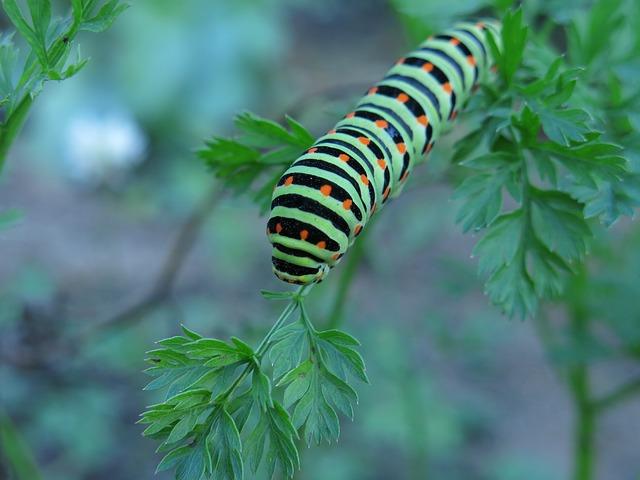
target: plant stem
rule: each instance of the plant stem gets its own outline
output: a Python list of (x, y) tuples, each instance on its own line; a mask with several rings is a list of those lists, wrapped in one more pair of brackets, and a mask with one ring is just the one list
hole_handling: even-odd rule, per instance
[(333, 304), (329, 314), (326, 329), (334, 329), (339, 327), (342, 321), (350, 287), (357, 271), (359, 265), (366, 251), (366, 239), (370, 234), (372, 223), (370, 223), (366, 231), (354, 244), (349, 253), (349, 257), (346, 260), (346, 264), (341, 274), (339, 281), (337, 285), (337, 289)]
[(616, 389), (610, 393), (597, 400), (594, 405), (596, 409), (599, 413), (619, 404), (620, 403), (640, 393), (640, 378), (637, 378), (626, 383)]
[[(271, 328), (262, 340), (255, 351), (255, 357), (257, 358), (257, 362), (260, 362), (262, 356), (268, 349), (270, 340), (273, 336), (290, 316), (302, 303), (301, 296), (303, 292), (307, 287), (303, 286), (297, 291), (296, 295), (285, 308)], [(226, 401), (235, 390), (247, 376), (254, 367), (254, 363), (249, 363), (235, 380), (231, 386), (222, 394), (217, 399), (222, 402)]]
[(2, 171), (9, 149), (25, 122), (33, 101), (31, 95), (27, 94), (18, 105), (14, 111), (0, 127), (0, 172)]
[[(597, 410), (594, 405), (591, 387), (590, 369), (586, 362), (581, 360), (569, 368), (568, 377), (568, 383), (573, 402), (575, 414), (574, 435), (574, 461), (573, 480), (590, 480), (594, 479), (596, 454), (595, 447), (595, 440), (597, 416)], [(580, 342), (587, 337), (587, 316), (578, 305), (571, 313), (570, 327), (574, 340)]]

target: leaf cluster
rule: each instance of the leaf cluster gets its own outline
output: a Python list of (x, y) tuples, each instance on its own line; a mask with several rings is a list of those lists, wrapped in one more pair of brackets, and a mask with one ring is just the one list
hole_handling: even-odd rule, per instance
[(228, 138), (217, 136), (206, 142), (205, 147), (198, 151), (198, 155), (222, 183), (238, 194), (248, 193), (260, 207), (262, 213), (268, 210), (273, 186), (288, 167), (302, 152), (310, 147), (314, 140), (309, 131), (291, 117), (286, 116), (286, 127), (275, 122), (258, 116), (252, 113), (246, 112), (235, 117), (235, 125), (240, 134), (235, 138)]
[[(480, 115), (480, 126), (460, 141), (454, 158), (470, 172), (454, 194), (462, 202), (457, 219), (465, 231), (486, 230), (473, 252), (479, 257), (479, 272), (487, 277), (486, 294), (509, 315), (527, 316), (535, 313), (540, 298), (551, 298), (561, 293), (567, 278), (584, 259), (592, 234), (589, 219), (596, 217), (611, 224), (613, 212), (627, 213), (630, 209), (623, 199), (607, 195), (607, 189), (630, 180), (633, 174), (620, 146), (607, 140), (596, 126), (593, 117), (574, 96), (582, 70), (568, 66), (562, 57), (555, 58), (543, 73), (536, 65), (527, 64), (528, 29), (525, 25), (522, 10), (506, 12), (500, 39), (489, 39), (498, 72), (497, 81), (485, 86), (470, 108)], [(484, 151), (477, 156), (479, 144)]]
[[(290, 299), (289, 307), (256, 350), (235, 337), (229, 342), (204, 337), (183, 327), (183, 334), (160, 341), (158, 348), (149, 352), (148, 360), (152, 366), (146, 372), (155, 378), (146, 386), (148, 390), (166, 390), (163, 402), (150, 406), (139, 421), (148, 425), (143, 434), (162, 442), (158, 450), (165, 454), (157, 470), (173, 469), (178, 480), (223, 479), (241, 479), (248, 467), (255, 474), (261, 472), (270, 479), (278, 472), (281, 477), (292, 478), (300, 463), (297, 444), (298, 431), (303, 431), (308, 444), (337, 441), (340, 431), (338, 412), (352, 418), (354, 405), (358, 397), (352, 386), (354, 378), (367, 382), (364, 363), (356, 348), (359, 344), (352, 336), (338, 330), (316, 331), (307, 315), (301, 297), (290, 294), (277, 295), (271, 292), (266, 296)], [(286, 324), (286, 320), (297, 309), (301, 314), (296, 321)], [(274, 367), (268, 368), (267, 357)]]
[(88, 59), (81, 56), (79, 50), (75, 58), (71, 59), (73, 42), (77, 34), (82, 31), (101, 32), (109, 28), (119, 14), (128, 7), (119, 0), (72, 0), (69, 14), (59, 19), (52, 14), (52, 5), (50, 0), (27, 0), (26, 10), (20, 7), (17, 0), (2, 0), (2, 8), (18, 33), (27, 44), (28, 50), (22, 59), (13, 40), (13, 34), (0, 36), (0, 105), (5, 111), (5, 118), (9, 119), (24, 99), (34, 97), (40, 90), (46, 80), (63, 80), (74, 75), (86, 65)]

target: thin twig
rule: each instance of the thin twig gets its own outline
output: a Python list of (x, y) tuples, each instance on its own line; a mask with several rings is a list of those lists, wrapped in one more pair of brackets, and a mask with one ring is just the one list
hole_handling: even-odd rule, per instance
[(622, 402), (627, 400), (640, 393), (640, 378), (637, 378), (622, 385), (594, 402), (594, 407), (599, 411), (603, 411), (617, 405)]
[(334, 329), (339, 327), (342, 321), (349, 291), (361, 262), (366, 252), (366, 240), (371, 234), (371, 230), (376, 217), (367, 225), (367, 229), (354, 244), (349, 254), (337, 285), (337, 289), (332, 307), (330, 311), (326, 325), (326, 329)]
[(149, 293), (143, 298), (119, 313), (101, 322), (90, 325), (81, 336), (85, 338), (90, 337), (97, 333), (135, 322), (160, 306), (169, 296), (177, 278), (189, 254), (193, 248), (205, 222), (216, 206), (223, 192), (220, 188), (214, 187), (186, 220), (179, 232)]

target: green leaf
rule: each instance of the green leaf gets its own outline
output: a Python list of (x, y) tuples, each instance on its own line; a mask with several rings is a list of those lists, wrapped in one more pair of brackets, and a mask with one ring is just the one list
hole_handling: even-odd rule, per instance
[(292, 291), (277, 291), (261, 290), (260, 292), (263, 297), (270, 300), (285, 300), (289, 301), (296, 296), (296, 292)]
[[(256, 473), (264, 458), (267, 470), (267, 478), (272, 478), (275, 471), (279, 470), (284, 478), (292, 478), (300, 464), (299, 455), (295, 443), (297, 436), (296, 430), (291, 421), (289, 414), (278, 402), (274, 402), (273, 406), (269, 408), (261, 415), (259, 420), (246, 441), (245, 454), (250, 463), (252, 472)], [(264, 453), (266, 448), (266, 456)]]
[(507, 85), (511, 84), (518, 69), (522, 61), (528, 34), (528, 27), (524, 24), (523, 15), (523, 10), (520, 8), (514, 11), (512, 10), (506, 12), (503, 18), (501, 34), (502, 38), (502, 50), (496, 57), (496, 62), (500, 74), (505, 81)]
[(622, 216), (634, 216), (636, 207), (640, 206), (640, 174), (630, 174), (623, 180), (616, 182), (597, 182), (594, 188), (588, 185), (570, 184), (565, 187), (571, 195), (584, 205), (584, 218), (598, 217), (605, 226), (611, 226)]
[(543, 130), (549, 139), (557, 143), (565, 145), (569, 145), (573, 142), (583, 142), (587, 140), (586, 136), (591, 130), (587, 124), (590, 118), (587, 112), (581, 109), (553, 109), (543, 106), (534, 106), (534, 109), (539, 116), (541, 121)]
[(537, 299), (534, 284), (525, 267), (523, 262), (517, 257), (514, 261), (504, 264), (493, 273), (487, 281), (485, 291), (494, 303), (502, 308), (502, 309), (509, 317), (518, 316), (522, 318), (535, 314), (537, 307)]
[(175, 468), (175, 480), (201, 480), (205, 474), (205, 451), (201, 446), (196, 445), (192, 447), (191, 446), (188, 455), (181, 457), (181, 460), (177, 464)]
[(524, 218), (522, 210), (517, 210), (508, 214), (501, 215), (489, 228), (484, 236), (478, 243), (473, 251), (473, 255), (479, 257), (479, 270), (482, 275), (491, 275), (504, 266), (514, 262), (516, 256), (520, 249), (523, 240)]
[(184, 461), (184, 457), (190, 455), (192, 447), (188, 446), (183, 446), (170, 451), (161, 461), (158, 465), (156, 469), (156, 474), (162, 471), (174, 468)]
[(24, 38), (35, 53), (39, 61), (42, 66), (47, 66), (48, 62), (43, 40), (35, 30), (28, 24), (15, 0), (2, 0), (2, 4), (7, 15), (15, 27)]
[(611, 181), (616, 182), (626, 174), (626, 159), (621, 155), (622, 149), (616, 145), (599, 141), (598, 137), (590, 134), (586, 142), (567, 145), (549, 142), (539, 142), (531, 148), (540, 151), (560, 162), (573, 176), (576, 183), (584, 185), (595, 186), (598, 180)]
[(99, 33), (109, 29), (120, 14), (130, 7), (129, 5), (118, 0), (109, 0), (100, 8), (96, 15), (91, 18), (82, 21), (80, 25), (80, 30), (90, 31), (95, 33)]
[(289, 132), (283, 127), (277, 123), (270, 120), (259, 117), (249, 112), (245, 112), (237, 116), (235, 122), (236, 126), (241, 132), (241, 141), (246, 144), (258, 148), (269, 148), (284, 145), (296, 146), (302, 150), (308, 147), (308, 143), (299, 137), (299, 131), (295, 135)]
[(251, 391), (257, 405), (263, 410), (273, 407), (273, 401), (271, 391), (271, 381), (260, 369), (254, 368), (252, 376), (252, 387)]
[(243, 478), (242, 443), (240, 438), (240, 434), (234, 420), (225, 409), (221, 409), (214, 421), (206, 440), (206, 450), (211, 459), (210, 468), (210, 474), (215, 478), (234, 480), (239, 480)]
[(489, 172), (468, 176), (454, 193), (453, 199), (463, 199), (463, 204), (459, 209), (455, 221), (462, 224), (463, 231), (478, 230), (491, 224), (501, 211), (502, 205), (502, 190), (510, 173), (508, 169), (501, 168), (496, 172)]
[(269, 350), (269, 356), (274, 369), (273, 374), (274, 379), (278, 379), (288, 372), (292, 370), (302, 362), (309, 354), (309, 343), (307, 331), (301, 322), (294, 322), (279, 330), (274, 336), (272, 341), (272, 345)]
[(557, 191), (550, 191), (532, 190), (531, 219), (532, 227), (538, 240), (551, 252), (558, 255), (569, 263), (582, 261), (587, 251), (587, 241), (592, 235), (589, 227), (582, 215), (582, 206), (565, 193)]
[[(358, 399), (357, 394), (347, 382), (353, 377), (368, 383), (363, 360), (354, 347), (359, 344), (357, 340), (346, 333), (335, 330), (316, 332), (302, 307), (302, 322), (288, 326), (286, 331), (272, 348), (286, 343), (299, 350), (284, 359), (282, 350), (277, 354), (280, 362), (284, 361), (289, 365), (294, 364), (293, 359), (305, 358), (287, 371), (277, 385), (285, 386), (284, 399), (285, 408), (294, 407), (292, 421), (296, 428), (304, 427), (304, 433), (307, 443), (326, 441), (337, 441), (340, 433), (339, 421), (336, 410), (351, 418)], [(306, 336), (299, 336), (300, 323), (306, 332)], [(292, 336), (296, 341), (291, 343)]]
[(237, 116), (235, 122), (240, 134), (236, 139), (216, 137), (206, 142), (205, 147), (198, 152), (198, 156), (203, 159), (217, 177), (227, 186), (235, 190), (237, 194), (249, 194), (253, 201), (259, 205), (262, 213), (268, 210), (274, 186), (289, 165), (305, 150), (310, 146), (313, 140), (309, 132), (291, 117), (285, 117), (290, 131), (277, 123), (250, 113), (244, 113)]
[(310, 147), (314, 142), (314, 138), (308, 130), (302, 125), (294, 119), (288, 115), (285, 115), (286, 120), (289, 127), (294, 136), (298, 139), (298, 144), (302, 149), (306, 149)]
[(51, 21), (51, 5), (50, 0), (29, 0), (27, 1), (35, 33), (38, 35), (40, 41), (44, 46), (47, 36), (48, 29)]

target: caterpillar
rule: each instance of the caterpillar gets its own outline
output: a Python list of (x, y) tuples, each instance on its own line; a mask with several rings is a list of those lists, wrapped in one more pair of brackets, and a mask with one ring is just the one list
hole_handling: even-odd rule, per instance
[(493, 63), (487, 37), (492, 34), (494, 41), (499, 42), (499, 26), (494, 21), (462, 23), (440, 34), (430, 37), (415, 50), (396, 62), (383, 79), (369, 90), (352, 111), (316, 142), (288, 168), (274, 187), (266, 235), (273, 246), (272, 261), (274, 274), (285, 282), (302, 285), (320, 282), (341, 259), (375, 213), (400, 193), (415, 165), (429, 153), (446, 123), (453, 120), (479, 82), (486, 80)]

